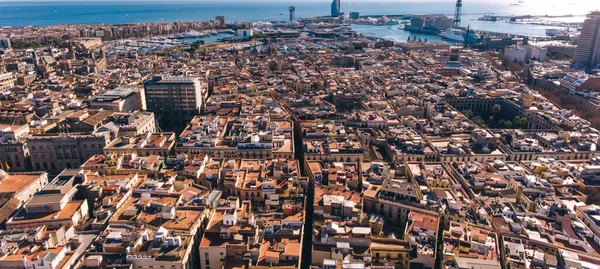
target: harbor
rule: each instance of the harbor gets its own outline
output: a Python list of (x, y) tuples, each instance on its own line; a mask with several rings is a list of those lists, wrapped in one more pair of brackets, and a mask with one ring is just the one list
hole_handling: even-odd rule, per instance
[(201, 40), (207, 43), (216, 42), (223, 39), (231, 38), (233, 35), (233, 31), (229, 30), (224, 30), (220, 31), (203, 32), (193, 31), (175, 35), (161, 36), (137, 39), (125, 39), (108, 42), (106, 46), (108, 52), (124, 53), (135, 52), (143, 52), (161, 50), (173, 48), (191, 44), (199, 40)]
[[(498, 38), (502, 39), (513, 38), (519, 38), (537, 42), (557, 41), (568, 42), (577, 36), (581, 28), (581, 22), (574, 22), (554, 21), (554, 19), (562, 19), (566, 18), (573, 19), (578, 18), (578, 15), (565, 15), (543, 16), (525, 15), (517, 16), (494, 15), (492, 13), (474, 14), (462, 15), (461, 24), (456, 24), (452, 17), (434, 14), (430, 15), (396, 15), (362, 16), (352, 24), (352, 29), (367, 36), (384, 38), (400, 42), (416, 39), (434, 41), (444, 41), (450, 43), (464, 43), (467, 27), (469, 31), (469, 44), (474, 44), (486, 38)], [(398, 21), (399, 25), (387, 25), (386, 21)]]

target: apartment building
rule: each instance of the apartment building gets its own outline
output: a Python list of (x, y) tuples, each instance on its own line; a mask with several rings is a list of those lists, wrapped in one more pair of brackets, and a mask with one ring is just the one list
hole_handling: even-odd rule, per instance
[(154, 113), (159, 121), (164, 122), (170, 121), (183, 122), (187, 122), (200, 113), (204, 104), (207, 93), (207, 89), (206, 84), (202, 82), (200, 78), (190, 77), (179, 77), (155, 76), (144, 83), (144, 87), (146, 106), (147, 110)]

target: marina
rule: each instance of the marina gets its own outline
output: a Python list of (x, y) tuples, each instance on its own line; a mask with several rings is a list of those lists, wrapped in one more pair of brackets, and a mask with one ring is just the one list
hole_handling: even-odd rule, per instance
[(143, 52), (168, 49), (191, 44), (201, 39), (207, 43), (216, 42), (220, 40), (233, 37), (232, 31), (212, 31), (207, 33), (201, 32), (193, 31), (181, 34), (168, 36), (144, 38), (140, 39), (125, 39), (108, 42), (107, 47), (109, 52), (123, 53), (134, 52)]

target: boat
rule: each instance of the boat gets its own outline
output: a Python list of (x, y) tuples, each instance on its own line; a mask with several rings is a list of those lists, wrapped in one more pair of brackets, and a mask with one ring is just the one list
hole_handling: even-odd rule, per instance
[(547, 36), (562, 36), (568, 34), (568, 31), (563, 29), (559, 29), (551, 28), (550, 29), (546, 29), (546, 32), (545, 32)]
[[(447, 39), (455, 41), (464, 42), (465, 42), (466, 31), (465, 33), (465, 31), (461, 29), (449, 28), (441, 34), (441, 36)], [(478, 43), (481, 39), (477, 34), (469, 30), (469, 34), (467, 40), (469, 44)]]

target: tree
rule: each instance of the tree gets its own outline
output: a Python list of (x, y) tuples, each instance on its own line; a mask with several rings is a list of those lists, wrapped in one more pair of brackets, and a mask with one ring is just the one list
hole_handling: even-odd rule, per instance
[(504, 121), (503, 123), (503, 127), (507, 129), (511, 129), (513, 127), (513, 123), (510, 121)]
[(473, 112), (470, 110), (464, 110), (460, 112), (464, 115), (464, 116), (468, 118), (472, 118), (473, 116)]
[(500, 112), (501, 110), (501, 105), (499, 104), (494, 104), (492, 108), (492, 113), (496, 114)]
[(587, 199), (586, 203), (592, 204), (596, 204), (600, 203), (600, 190), (599, 192), (597, 188), (590, 187), (592, 188), (587, 188), (585, 192), (583, 192), (587, 195)]
[(186, 50), (187, 52), (192, 53), (193, 53), (199, 50), (201, 46), (205, 44), (205, 41), (203, 40), (198, 40), (194, 42), (190, 45), (190, 48)]
[(513, 121), (513, 126), (516, 128), (524, 129), (527, 128), (528, 122), (528, 120), (527, 119), (523, 117), (517, 116)]
[(472, 121), (476, 124), (480, 126), (484, 125), (485, 122), (484, 121), (482, 117), (480, 116), (476, 116), (472, 118)]

